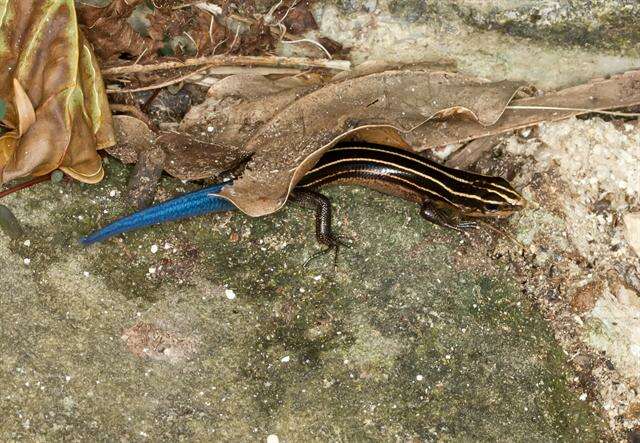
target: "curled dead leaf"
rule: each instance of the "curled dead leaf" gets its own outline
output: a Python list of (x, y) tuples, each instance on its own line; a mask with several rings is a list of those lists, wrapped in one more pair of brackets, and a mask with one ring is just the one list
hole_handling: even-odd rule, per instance
[(91, 50), (77, 27), (73, 1), (43, 2), (28, 0), (18, 2), (0, 0), (0, 10), (5, 11), (6, 22), (0, 30), (0, 37), (4, 43), (0, 50), (0, 63), (4, 68), (0, 73), (0, 99), (7, 103), (7, 114), (3, 120), (11, 130), (0, 137), (0, 183), (16, 178), (30, 175), (39, 176), (58, 168), (79, 180), (92, 183), (100, 180), (103, 175), (101, 160), (95, 149), (111, 145), (114, 141), (110, 114), (99, 68)]
[(465, 114), (484, 126), (492, 125), (498, 120), (508, 103), (521, 85), (515, 82), (490, 83), (463, 75), (444, 72), (410, 71), (388, 71), (328, 84), (299, 98), (283, 109), (253, 135), (244, 149), (254, 154), (244, 174), (231, 185), (223, 188), (220, 194), (250, 216), (266, 215), (277, 210), (285, 203), (290, 191), (301, 177), (313, 166), (325, 151), (342, 138), (367, 128), (383, 128), (395, 130), (401, 140), (431, 119), (440, 116), (444, 118), (453, 114)]

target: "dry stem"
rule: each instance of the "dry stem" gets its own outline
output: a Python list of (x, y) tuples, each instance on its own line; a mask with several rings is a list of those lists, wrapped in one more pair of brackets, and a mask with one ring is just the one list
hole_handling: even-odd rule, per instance
[(155, 71), (207, 65), (208, 67), (221, 66), (258, 66), (281, 67), (321, 68), (346, 71), (351, 69), (351, 62), (343, 60), (312, 59), (303, 57), (250, 56), (240, 56), (216, 55), (214, 56), (186, 59), (185, 61), (175, 61), (143, 65), (131, 65), (107, 68), (102, 71), (103, 76), (110, 77), (127, 74), (138, 73), (146, 73)]

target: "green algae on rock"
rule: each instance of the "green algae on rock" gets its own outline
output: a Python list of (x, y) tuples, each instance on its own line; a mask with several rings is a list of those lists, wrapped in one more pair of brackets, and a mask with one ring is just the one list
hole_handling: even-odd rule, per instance
[[(0, 323), (11, 326), (0, 329), (0, 383), (6, 387), (0, 400), (2, 438), (192, 439), (263, 439), (274, 433), (285, 439), (436, 439), (591, 440), (603, 432), (600, 421), (567, 385), (568, 372), (562, 354), (537, 310), (521, 295), (504, 262), (488, 257), (490, 238), (480, 234), (468, 238), (440, 230), (421, 221), (412, 205), (366, 190), (344, 187), (328, 191), (337, 206), (337, 230), (355, 239), (354, 247), (340, 255), (338, 271), (334, 273), (329, 258), (304, 269), (300, 264), (316, 249), (312, 231), (312, 213), (292, 206), (269, 217), (252, 219), (237, 213), (204, 217), (138, 232), (87, 249), (75, 245), (75, 240), (104, 217), (112, 218), (125, 209), (116, 196), (125, 189), (126, 168), (110, 161), (108, 179), (93, 187), (72, 183), (65, 188), (46, 184), (7, 199), (24, 223), (30, 246), (0, 239), (0, 256), (7, 272), (0, 282)], [(156, 358), (134, 350), (127, 338), (136, 326), (175, 337), (153, 348)], [(184, 191), (184, 186), (174, 179), (162, 183), (161, 196)], [(189, 353), (174, 354), (177, 339), (185, 341)], [(235, 298), (225, 297), (225, 289), (233, 291)]]

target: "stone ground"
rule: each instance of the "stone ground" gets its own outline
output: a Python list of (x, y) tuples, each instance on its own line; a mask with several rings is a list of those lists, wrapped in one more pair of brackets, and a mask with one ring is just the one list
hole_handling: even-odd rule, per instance
[[(291, 206), (269, 218), (251, 219), (236, 213), (205, 217), (131, 234), (87, 249), (77, 244), (80, 235), (126, 211), (119, 194), (126, 188), (127, 169), (113, 160), (108, 163), (108, 179), (95, 187), (77, 183), (45, 184), (5, 200), (25, 224), (26, 240), (0, 239), (0, 258), (5, 267), (0, 285), (0, 386), (0, 428), (7, 439), (178, 439), (261, 439), (272, 433), (284, 440), (422, 439), (469, 440), (563, 440), (594, 441), (606, 428), (572, 387), (564, 356), (542, 316), (515, 281), (510, 256), (491, 257), (497, 241), (484, 232), (463, 236), (431, 226), (418, 217), (417, 207), (370, 191), (348, 187), (331, 189), (341, 233), (353, 238), (353, 247), (340, 253), (337, 271), (328, 255), (302, 268), (303, 261), (317, 250), (313, 236), (313, 217), (308, 211)], [(163, 196), (187, 189), (176, 180), (164, 180)]]

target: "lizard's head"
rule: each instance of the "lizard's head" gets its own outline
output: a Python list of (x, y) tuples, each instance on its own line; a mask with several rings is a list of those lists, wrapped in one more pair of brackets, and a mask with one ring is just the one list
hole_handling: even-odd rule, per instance
[(505, 217), (526, 207), (527, 202), (525, 198), (512, 187), (508, 181), (500, 177), (482, 176), (474, 181), (474, 192), (467, 197), (464, 198), (460, 210), (465, 215), (473, 217)]

